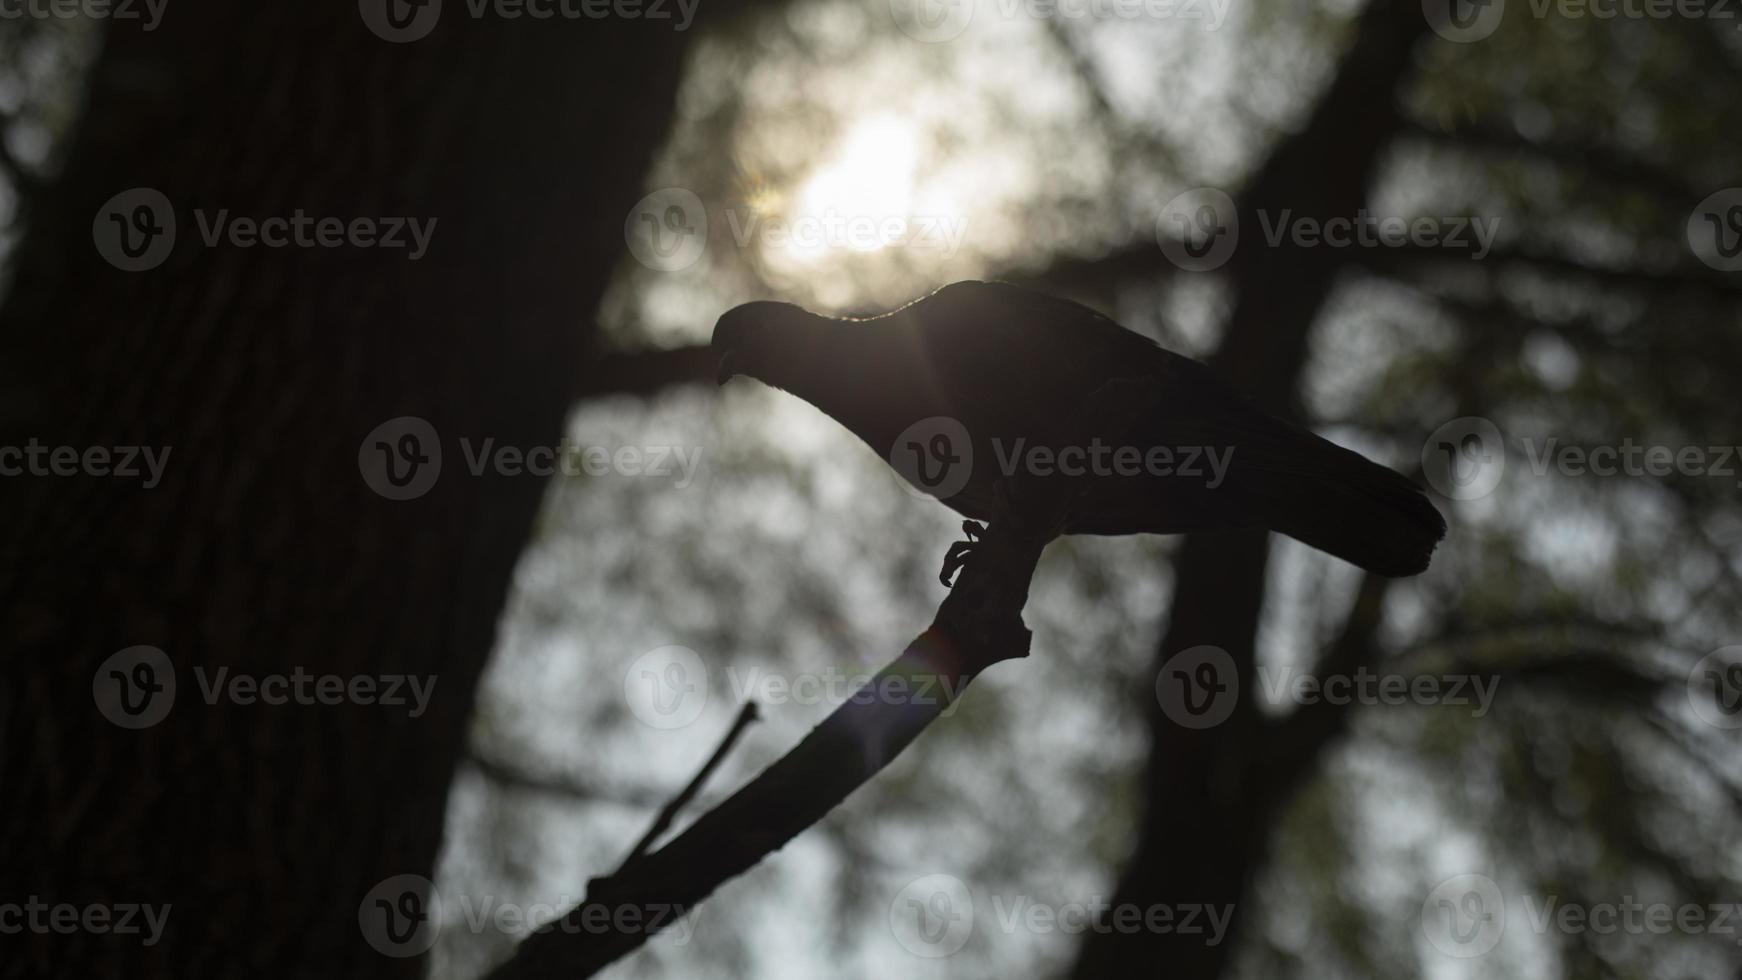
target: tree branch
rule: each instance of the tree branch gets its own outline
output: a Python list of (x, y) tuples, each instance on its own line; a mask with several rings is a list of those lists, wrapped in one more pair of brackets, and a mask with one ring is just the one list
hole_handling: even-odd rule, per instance
[(714, 382), (717, 359), (707, 343), (668, 349), (650, 349), (601, 353), (584, 371), (576, 393), (577, 399), (616, 395), (650, 396), (674, 385)]
[[(1020, 618), (1042, 550), (1061, 532), (1081, 484), (1074, 481), (1041, 481), (1020, 477), (996, 483), (991, 517), (933, 623), (867, 685), (870, 697), (853, 696), (806, 736), (798, 746), (659, 850), (632, 856), (615, 874), (591, 880), (586, 901), (521, 943), (514, 956), (491, 975), (493, 980), (540, 980), (589, 976), (636, 948), (732, 878), (744, 872), (813, 825), (886, 766), (954, 701), (974, 677), (998, 662), (1027, 656), (1031, 635)], [(1095, 393), (1074, 423), (1078, 434), (1118, 437), (1153, 410), (1157, 392), (1143, 381), (1112, 381)]]
[(938, 717), (971, 679), (996, 662), (1027, 655), (1029, 634), (1019, 621), (1028, 583), (1044, 543), (1026, 535), (1013, 520), (993, 520), (962, 573), (962, 579), (941, 606), (935, 622), (870, 682), (874, 697), (849, 699), (784, 757), (661, 849), (633, 859), (615, 874), (591, 880), (586, 901), (522, 943), (513, 957), (492, 974), (494, 980), (539, 980), (590, 976), (643, 943), (654, 933), (811, 826), (882, 769)]
[(1560, 139), (1532, 139), (1502, 125), (1475, 122), (1437, 127), (1412, 118), (1402, 123), (1400, 136), (1419, 138), (1455, 149), (1470, 149), (1525, 154), (1626, 187), (1650, 191), (1685, 208), (1704, 197), (1707, 192), (1699, 190), (1693, 182), (1665, 167), (1620, 147)]
[(651, 845), (669, 828), (677, 813), (694, 798), (746, 729), (758, 716), (757, 705), (753, 700), (745, 703), (739, 714), (715, 751), (688, 784), (660, 810), (650, 828), (632, 849), (619, 869), (618, 873), (643, 856)]
[(1742, 281), (1719, 271), (1686, 265), (1672, 268), (1653, 268), (1633, 266), (1600, 265), (1563, 254), (1526, 245), (1494, 247), (1480, 259), (1467, 252), (1449, 248), (1405, 245), (1398, 247), (1346, 249), (1347, 258), (1377, 274), (1400, 278), (1419, 269), (1438, 270), (1448, 263), (1471, 263), (1498, 268), (1504, 266), (1519, 267), (1542, 273), (1587, 280), (1600, 287), (1623, 286), (1653, 292), (1688, 290), (1726, 297), (1742, 296)]
[(570, 798), (576, 801), (608, 803), (651, 810), (661, 806), (665, 801), (664, 791), (656, 787), (644, 785), (633, 786), (586, 782), (577, 777), (566, 774), (536, 772), (503, 761), (474, 747), (466, 751), (464, 761), (484, 777), (499, 787)]

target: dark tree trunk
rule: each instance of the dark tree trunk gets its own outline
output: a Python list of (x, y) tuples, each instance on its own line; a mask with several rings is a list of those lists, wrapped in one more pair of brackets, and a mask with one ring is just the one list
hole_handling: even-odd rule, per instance
[[(1197, 645), (1212, 645), (1228, 652), (1238, 675), (1238, 698), (1228, 719), (1202, 730), (1182, 726), (1151, 705), (1152, 749), (1144, 779), (1147, 807), (1138, 847), (1121, 875), (1115, 905), (1174, 907), (1202, 905), (1228, 911), (1236, 929), (1250, 913), (1250, 880), (1262, 863), (1273, 817), (1299, 773), (1280, 779), (1269, 762), (1281, 741), (1254, 708), (1256, 634), (1265, 594), (1268, 543), (1262, 531), (1188, 536), (1176, 562), (1176, 589), (1156, 664)], [(1364, 13), (1332, 83), (1301, 131), (1283, 140), (1246, 189), (1239, 203), (1240, 242), (1229, 267), (1238, 298), (1213, 365), (1271, 412), (1293, 415), (1313, 324), (1346, 258), (1341, 249), (1268, 247), (1260, 234), (1259, 210), (1317, 218), (1352, 217), (1363, 204), (1381, 153), (1398, 127), (1397, 102), (1416, 41), (1428, 28), (1420, 5), (1406, 0), (1375, 0)], [(1233, 931), (1213, 944), (1209, 930), (1088, 933), (1073, 974), (1085, 980), (1118, 977), (1214, 978), (1224, 973), (1235, 945)]]
[[(113, 477), (1, 476), (0, 622), (6, 635), (0, 847), (7, 893), (48, 903), (170, 905), (163, 938), (85, 933), (7, 937), (6, 973), (70, 976), (416, 975), (419, 960), (386, 958), (365, 942), (357, 913), (367, 891), (390, 875), (430, 874), (441, 836), (448, 783), (512, 569), (544, 487), (531, 476), (472, 476), (456, 443), (461, 436), (515, 446), (553, 445), (583, 361), (593, 312), (623, 248), (622, 228), (650, 156), (667, 127), (686, 34), (667, 21), (476, 18), (452, 0), (429, 37), (395, 45), (370, 33), (355, 2), (182, 0), (150, 34), (122, 24), (108, 36), (64, 177), (38, 204), (0, 323), (0, 446), (172, 446), (160, 485)], [(415, 217), (436, 222), (426, 255), (410, 262), (407, 249), (205, 246), (194, 209), (240, 217)], [(419, 718), (406, 706), (207, 703), (201, 684), (222, 667), (237, 675), (433, 676), (433, 698)], [(152, 271), (121, 272), (97, 254), (90, 228), (113, 194), (154, 187), (172, 203), (178, 228), (173, 254)], [(432, 424), (444, 455), (440, 479), (416, 500), (387, 500), (359, 472), (359, 446), (379, 423), (408, 414)], [(161, 648), (174, 665), (174, 706), (159, 724), (133, 731), (107, 721), (92, 693), (99, 663), (134, 644)]]

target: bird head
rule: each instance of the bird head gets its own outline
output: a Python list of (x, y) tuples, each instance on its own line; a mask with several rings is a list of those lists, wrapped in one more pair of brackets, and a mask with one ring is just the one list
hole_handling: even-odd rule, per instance
[(718, 359), (717, 382), (723, 385), (733, 377), (743, 374), (783, 388), (787, 369), (803, 361), (816, 341), (815, 316), (792, 304), (768, 301), (756, 301), (737, 306), (721, 316), (715, 326), (711, 346)]

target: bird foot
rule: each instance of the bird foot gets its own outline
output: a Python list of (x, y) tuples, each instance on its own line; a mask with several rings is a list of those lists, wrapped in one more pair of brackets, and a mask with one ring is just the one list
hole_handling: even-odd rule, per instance
[(953, 581), (957, 573), (966, 563), (980, 535), (985, 529), (984, 525), (971, 520), (965, 520), (961, 526), (968, 540), (954, 542), (947, 551), (940, 574), (940, 580), (945, 587), (953, 587)]

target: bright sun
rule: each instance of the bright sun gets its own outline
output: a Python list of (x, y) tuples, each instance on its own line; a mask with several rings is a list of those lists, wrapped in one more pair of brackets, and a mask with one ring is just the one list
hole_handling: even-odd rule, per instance
[(791, 260), (812, 264), (838, 248), (870, 253), (896, 243), (913, 215), (914, 186), (919, 162), (919, 140), (911, 125), (891, 116), (875, 116), (851, 127), (837, 150), (803, 182), (791, 198), (792, 208), (783, 216), (791, 225), (791, 236), (778, 251)]

